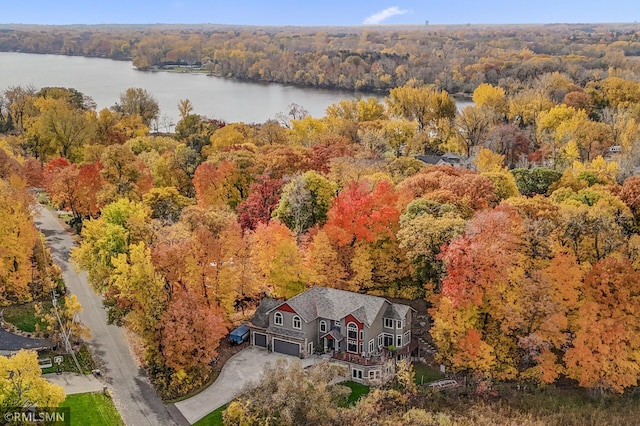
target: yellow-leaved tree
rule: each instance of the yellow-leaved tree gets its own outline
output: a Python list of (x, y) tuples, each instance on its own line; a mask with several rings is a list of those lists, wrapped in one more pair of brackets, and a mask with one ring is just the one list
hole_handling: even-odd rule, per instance
[(61, 386), (50, 383), (42, 376), (42, 371), (38, 364), (37, 354), (32, 351), (22, 350), (10, 357), (0, 356), (0, 411), (4, 413), (17, 407), (57, 407), (65, 398), (64, 390)]

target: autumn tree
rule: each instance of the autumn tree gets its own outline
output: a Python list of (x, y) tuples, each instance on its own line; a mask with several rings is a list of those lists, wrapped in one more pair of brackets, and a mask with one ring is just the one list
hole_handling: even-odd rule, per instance
[(506, 115), (507, 111), (507, 102), (504, 88), (494, 86), (490, 84), (482, 83), (473, 91), (473, 101), (478, 108), (488, 111), (494, 121)]
[(519, 284), (527, 265), (527, 259), (519, 250), (521, 240), (518, 231), (520, 219), (513, 209), (499, 208), (489, 212), (478, 213), (469, 224), (463, 237), (453, 240), (441, 256), (447, 268), (447, 275), (442, 281), (442, 295), (438, 300), (437, 309), (433, 310), (434, 320), (432, 335), (439, 348), (439, 356), (457, 370), (474, 370), (504, 378), (515, 378), (518, 372), (518, 358), (513, 336), (521, 326), (522, 317), (519, 293), (523, 290)]
[(162, 314), (166, 308), (167, 298), (165, 291), (165, 283), (163, 277), (157, 273), (151, 259), (150, 250), (143, 241), (129, 245), (126, 253), (120, 253), (111, 258), (113, 268), (109, 277), (107, 293), (119, 310), (119, 321), (125, 321), (133, 332), (139, 335), (147, 346), (153, 346)]
[(303, 260), (296, 244), (296, 238), (285, 225), (275, 221), (264, 225), (260, 223), (250, 235), (251, 258), (252, 266), (259, 288), (268, 293), (278, 297), (290, 298), (304, 291), (307, 280), (307, 272), (303, 264)]
[(195, 382), (199, 383), (197, 375), (206, 370), (207, 366), (217, 355), (217, 349), (221, 340), (228, 333), (228, 325), (224, 319), (222, 310), (217, 306), (209, 307), (189, 291), (183, 291), (173, 296), (159, 318), (163, 325), (160, 330), (159, 343), (167, 366), (178, 372), (190, 372)]
[(37, 153), (37, 157), (46, 159), (48, 154), (56, 154), (69, 159), (81, 159), (80, 150), (93, 136), (95, 119), (94, 114), (75, 109), (63, 99), (47, 98), (39, 98), (34, 103), (39, 111), (38, 117), (30, 122), (28, 132), (31, 138), (38, 139), (40, 144), (48, 148)]
[(450, 204), (443, 204), (423, 198), (418, 198), (409, 204), (400, 221), (401, 227), (397, 235), (401, 248), (406, 250), (408, 258), (416, 267), (416, 275), (419, 283), (429, 287), (428, 292), (440, 293), (441, 288), (441, 280), (444, 275), (444, 268), (439, 256), (442, 247), (449, 243), (452, 239), (463, 233), (466, 223), (455, 206)]
[(19, 408), (57, 407), (65, 398), (65, 393), (61, 386), (53, 384), (42, 377), (42, 371), (39, 366), (37, 352), (21, 350), (10, 357), (0, 356), (0, 409), (3, 413), (12, 412)]
[(147, 127), (150, 126), (151, 122), (159, 116), (159, 106), (157, 101), (154, 96), (145, 89), (141, 88), (128, 88), (126, 91), (120, 94), (119, 101), (113, 108), (116, 111), (129, 116), (137, 116), (141, 117), (142, 121)]
[(149, 131), (149, 128), (142, 122), (142, 118), (138, 116), (123, 115), (123, 113), (105, 108), (99, 111), (95, 123), (95, 132), (94, 134), (95, 140), (98, 144), (106, 146), (114, 144), (122, 144), (132, 138), (145, 136)]
[(317, 425), (332, 425), (339, 422), (338, 411), (338, 404), (346, 398), (349, 389), (338, 384), (333, 384), (334, 380), (344, 374), (344, 367), (331, 363), (325, 362), (308, 369), (303, 369), (300, 362), (292, 362), (291, 365), (281, 359), (276, 364), (267, 366), (262, 379), (257, 386), (245, 389), (241, 396), (229, 404), (223, 415), (226, 424), (270, 424), (274, 422), (284, 425), (312, 424)]
[(85, 164), (81, 166), (73, 165), (63, 158), (58, 158), (47, 163), (44, 173), (45, 186), (52, 202), (56, 203), (59, 208), (69, 209), (73, 214), (76, 223), (81, 223), (85, 217), (98, 215), (101, 204), (97, 197), (103, 186), (103, 180), (100, 174), (101, 164), (97, 163), (91, 164)]
[(196, 169), (193, 180), (196, 194), (196, 198), (200, 206), (218, 206), (227, 205), (234, 208), (245, 198), (246, 192), (245, 183), (236, 163), (227, 161), (223, 161), (217, 165), (211, 162), (207, 162), (202, 164)]
[(508, 167), (512, 169), (525, 160), (530, 151), (531, 142), (528, 136), (516, 126), (512, 124), (500, 124), (489, 131), (484, 142), (485, 146), (497, 153), (505, 156), (505, 162)]
[(455, 116), (456, 110), (455, 102), (446, 91), (437, 91), (428, 87), (417, 87), (410, 84), (390, 90), (389, 96), (386, 100), (390, 112), (408, 120), (414, 120), (418, 122), (418, 131), (425, 131), (433, 127), (439, 119), (451, 119)]
[(309, 171), (294, 178), (284, 186), (278, 207), (273, 212), (273, 217), (277, 218), (296, 234), (298, 239), (308, 229), (325, 221), (335, 193), (335, 184), (313, 171)]
[(374, 184), (367, 181), (362, 181), (358, 183), (353, 183), (339, 193), (327, 215), (327, 221), (323, 229), (329, 237), (333, 241), (340, 247), (352, 245), (360, 241), (374, 242), (379, 239), (393, 237), (397, 226), (400, 213), (395, 206), (397, 202), (397, 196), (387, 181)]
[(81, 322), (78, 316), (83, 310), (82, 306), (78, 300), (76, 295), (64, 296), (61, 300), (57, 300), (55, 307), (51, 307), (48, 311), (45, 311), (42, 304), (38, 303), (35, 308), (37, 318), (38, 316), (45, 325), (45, 329), (51, 334), (52, 341), (62, 346), (67, 339), (71, 342), (79, 342), (85, 339), (91, 338), (91, 334), (90, 329)]
[(274, 210), (276, 209), (279, 203), (281, 190), (284, 183), (281, 179), (272, 179), (264, 175), (256, 182), (251, 184), (249, 191), (249, 196), (237, 206), (238, 220), (243, 229), (247, 229), (254, 230), (259, 223), (267, 224), (270, 221)]
[(0, 301), (5, 304), (9, 302), (29, 302), (32, 297), (29, 287), (32, 277), (32, 257), (35, 245), (40, 243), (37, 231), (34, 225), (30, 208), (30, 200), (23, 183), (19, 178), (14, 176), (6, 180), (0, 179), (0, 223), (2, 223), (2, 232), (0, 232)]
[(36, 93), (36, 88), (32, 86), (28, 85), (26, 86), (11, 86), (4, 90), (4, 96), (7, 101), (9, 110), (11, 125), (14, 129), (20, 133), (24, 130), (26, 122), (32, 112), (33, 107), (32, 103)]
[(486, 138), (491, 123), (490, 118), (485, 111), (478, 107), (470, 106), (466, 106), (456, 117), (455, 124), (458, 129), (464, 150), (462, 151), (468, 158), (473, 148), (483, 143)]
[(160, 220), (165, 224), (169, 225), (178, 221), (183, 209), (188, 206), (194, 204), (193, 200), (179, 194), (176, 187), (167, 187), (153, 188), (143, 196), (143, 203), (151, 209), (151, 218)]
[(150, 236), (149, 224), (150, 211), (147, 207), (140, 203), (126, 199), (121, 199), (104, 207), (99, 218), (90, 220), (85, 223), (82, 230), (83, 239), (81, 245), (72, 250), (72, 259), (75, 265), (88, 273), (89, 282), (98, 290), (102, 291), (106, 290), (114, 269), (113, 258), (119, 255), (128, 253), (130, 244), (135, 244), (149, 240)]
[(487, 208), (495, 202), (495, 188), (489, 179), (474, 172), (460, 168), (455, 168), (451, 166), (433, 166), (424, 169), (408, 178), (398, 184), (397, 190), (401, 198), (409, 197), (409, 201), (419, 197), (429, 198), (442, 203), (451, 203), (459, 206), (461, 212), (467, 215), (476, 210)]
[(99, 173), (106, 182), (99, 196), (100, 200), (106, 203), (114, 201), (120, 198), (125, 197), (135, 200), (140, 200), (145, 192), (150, 189), (152, 183), (152, 179), (150, 174), (144, 163), (137, 158), (130, 148), (125, 145), (113, 145), (106, 147), (101, 156), (100, 161), (102, 168)]
[(340, 118), (344, 120), (358, 122), (364, 122), (378, 120), (382, 120), (386, 118), (385, 107), (374, 96), (367, 99), (352, 100), (346, 99), (331, 105), (326, 108), (326, 116), (331, 117)]
[(391, 149), (391, 150), (396, 157), (400, 157), (402, 155), (408, 155), (416, 151), (416, 147), (411, 144), (415, 136), (416, 128), (416, 124), (413, 122), (402, 120), (391, 120), (386, 122), (384, 129), (384, 136)]
[(566, 351), (565, 359), (568, 376), (577, 380), (580, 385), (601, 392), (609, 391), (620, 393), (630, 386), (636, 386), (640, 375), (640, 368), (636, 360), (640, 342), (636, 325), (637, 321), (635, 313), (638, 309), (638, 295), (640, 291), (640, 281), (637, 273), (626, 259), (611, 257), (597, 262), (585, 276), (583, 297), (577, 316), (577, 329), (571, 347)]

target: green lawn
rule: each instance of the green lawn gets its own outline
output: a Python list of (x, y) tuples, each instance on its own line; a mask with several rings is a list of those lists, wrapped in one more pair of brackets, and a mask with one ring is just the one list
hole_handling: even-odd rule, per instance
[(444, 377), (442, 373), (435, 369), (425, 364), (419, 363), (414, 363), (413, 365), (415, 373), (415, 380), (414, 378), (416, 384), (425, 384), (434, 381), (442, 379)]
[(210, 413), (206, 416), (200, 420), (195, 423), (194, 426), (223, 426), (222, 412), (227, 408), (226, 404), (221, 407)]
[[(13, 325), (20, 330), (27, 332), (35, 332), (37, 324), (43, 325), (37, 317), (36, 319), (35, 312), (34, 303), (30, 303), (28, 304), (7, 306), (1, 309), (4, 311), (4, 320)], [(43, 306), (46, 313), (52, 306), (51, 301), (47, 302), (44, 302)]]
[(369, 386), (364, 385), (356, 382), (350, 381), (346, 381), (339, 384), (347, 387), (351, 389), (351, 393), (347, 400), (347, 405), (351, 405), (358, 401), (361, 396), (368, 394), (370, 390)]
[(85, 393), (81, 394), (68, 395), (64, 402), (59, 406), (64, 407), (70, 407), (70, 422), (71, 426), (77, 425), (82, 426), (86, 425), (97, 426), (123, 426), (124, 424), (110, 397), (101, 393)]

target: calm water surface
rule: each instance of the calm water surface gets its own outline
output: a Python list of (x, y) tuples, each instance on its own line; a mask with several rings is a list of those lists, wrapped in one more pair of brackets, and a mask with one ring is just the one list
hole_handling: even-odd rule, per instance
[(31, 84), (37, 88), (52, 86), (74, 88), (93, 98), (98, 110), (113, 106), (121, 93), (130, 87), (142, 87), (157, 98), (161, 110), (160, 115), (168, 117), (175, 124), (178, 119), (178, 100), (188, 98), (194, 106), (194, 113), (231, 122), (261, 123), (275, 117), (277, 113), (287, 111), (287, 106), (292, 103), (302, 105), (312, 116), (323, 117), (326, 107), (343, 99), (356, 98), (357, 94), (350, 92), (301, 88), (276, 84), (249, 83), (197, 74), (161, 72), (143, 72), (135, 70), (130, 62), (116, 61), (108, 59), (0, 52), (0, 92), (11, 86)]

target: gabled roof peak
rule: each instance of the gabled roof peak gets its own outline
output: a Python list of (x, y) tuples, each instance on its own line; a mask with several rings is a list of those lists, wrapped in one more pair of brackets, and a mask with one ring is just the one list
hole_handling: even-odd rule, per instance
[(326, 318), (334, 321), (341, 320), (350, 314), (367, 325), (371, 325), (382, 309), (387, 311), (390, 306), (397, 315), (405, 315), (410, 308), (406, 305), (392, 303), (385, 298), (357, 293), (325, 287), (316, 286), (278, 305), (271, 310), (277, 309), (286, 303), (306, 322), (312, 321), (318, 318)]

